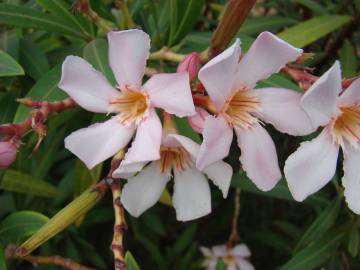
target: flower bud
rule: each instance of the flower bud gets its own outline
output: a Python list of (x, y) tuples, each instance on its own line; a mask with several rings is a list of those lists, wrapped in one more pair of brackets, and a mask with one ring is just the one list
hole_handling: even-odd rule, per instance
[(203, 131), (206, 117), (209, 116), (209, 113), (205, 110), (199, 107), (196, 107), (195, 110), (196, 110), (196, 114), (194, 116), (188, 117), (188, 121), (193, 130), (199, 133), (202, 133)]
[(2, 141), (4, 142), (0, 142), (0, 169), (5, 169), (8, 167), (15, 161), (17, 152), (17, 143), (12, 141)]
[(198, 70), (200, 62), (200, 58), (198, 53), (194, 52), (185, 57), (179, 64), (177, 70), (177, 72), (181, 72), (188, 71), (190, 80), (191, 82), (196, 77)]

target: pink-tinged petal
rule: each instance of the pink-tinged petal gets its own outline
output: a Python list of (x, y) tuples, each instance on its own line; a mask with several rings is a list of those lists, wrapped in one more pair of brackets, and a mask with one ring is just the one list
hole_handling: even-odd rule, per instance
[(359, 168), (360, 160), (360, 151), (356, 149), (351, 147), (347, 147), (346, 151), (344, 151), (344, 175), (342, 179), (342, 183), (345, 189), (344, 192), (345, 198), (349, 208), (356, 214), (360, 214), (360, 172)]
[(169, 179), (168, 174), (161, 173), (160, 167), (156, 162), (152, 162), (140, 172), (140, 173), (133, 177), (128, 179), (128, 182), (124, 186), (121, 197), (121, 201), (125, 208), (132, 216), (137, 217), (141, 215), (145, 211), (154, 205), (159, 199)]
[(114, 98), (120, 95), (120, 92), (114, 89), (107, 81), (103, 75), (92, 67), (88, 62), (81, 58), (76, 56), (67, 56), (62, 65), (62, 75), (58, 87), (64, 91), (82, 107), (90, 111), (95, 112), (106, 113), (110, 111), (110, 101)]
[(136, 163), (132, 163), (127, 165), (123, 165), (122, 162), (119, 167), (113, 172), (112, 177), (115, 178), (125, 178), (125, 179), (129, 178), (133, 176), (143, 168), (146, 164), (146, 162), (140, 162)]
[(215, 245), (217, 246), (213, 246), (212, 249), (214, 254), (219, 257), (226, 257), (224, 256), (228, 255), (228, 251), (226, 246), (224, 245)]
[(201, 246), (200, 249), (201, 252), (203, 256), (208, 257), (209, 257), (213, 256), (212, 252), (209, 248)]
[(301, 105), (305, 111), (306, 111), (315, 127), (322, 126), (328, 123), (336, 111), (336, 105), (339, 94), (341, 90), (341, 72), (340, 65), (338, 61), (336, 61), (333, 66), (316, 81), (306, 92), (303, 96), (301, 100)]
[(240, 61), (234, 84), (236, 88), (246, 87), (253, 88), (259, 80), (265, 79), (274, 73), (276, 73), (288, 63), (294, 61), (302, 54), (302, 50), (294, 47), (269, 32), (262, 32), (253, 43), (249, 50)]
[(205, 87), (207, 92), (210, 96), (216, 107), (220, 110), (224, 103), (228, 99), (232, 92), (232, 85), (236, 71), (240, 55), (240, 40), (236, 39), (235, 43), (230, 47), (226, 50), (211, 60), (204, 66), (200, 70), (198, 76), (200, 80)]
[(200, 145), (188, 138), (184, 136), (176, 134), (170, 134), (164, 139), (163, 144), (164, 145), (171, 147), (175, 147), (182, 146), (190, 155), (193, 161), (196, 161), (200, 148)]
[(147, 59), (149, 54), (150, 46), (150, 38), (145, 32), (135, 29), (130, 30), (120, 31), (113, 31), (108, 33), (109, 51), (109, 63), (120, 88), (124, 87), (127, 85), (131, 85), (140, 89), (141, 86)]
[(238, 260), (237, 258), (237, 264), (239, 268), (239, 269), (244, 270), (255, 270), (254, 266), (248, 261), (244, 259), (239, 258)]
[(199, 171), (196, 168), (190, 167), (185, 170), (180, 172), (176, 171), (174, 173), (174, 186), (173, 203), (176, 213), (177, 220), (182, 221), (187, 221), (199, 218), (208, 214), (211, 212), (211, 197), (209, 185), (204, 175)]
[(193, 116), (188, 117), (188, 121), (190, 125), (195, 132), (202, 133), (204, 128), (206, 118), (210, 115), (206, 110), (199, 107), (195, 107), (196, 114)]
[(260, 118), (266, 122), (271, 124), (278, 130), (284, 133), (297, 136), (303, 136), (315, 131), (316, 127), (313, 126), (309, 117), (305, 111), (300, 107), (301, 94), (292, 90), (280, 88), (264, 88), (253, 90), (261, 101), (261, 109)]
[(312, 194), (316, 192), (326, 185), (331, 179), (335, 173), (339, 149), (339, 146), (334, 144), (328, 130), (324, 129), (318, 137), (308, 142), (303, 142), (295, 152), (289, 156), (285, 163), (284, 172), (289, 188), (295, 200), (302, 201)]
[(237, 266), (231, 262), (232, 263), (227, 265), (227, 270), (238, 270)]
[(224, 198), (226, 198), (228, 194), (228, 192), (230, 185), (233, 172), (232, 167), (228, 164), (222, 161), (218, 161), (205, 168), (203, 171), (208, 177), (222, 192)]
[(248, 176), (260, 190), (265, 191), (271, 190), (281, 178), (281, 173), (279, 168), (276, 150), (274, 143), (267, 131), (263, 127), (258, 124), (256, 124), (249, 129), (235, 128), (238, 144), (241, 150), (240, 161), (244, 170)]
[(160, 149), (162, 133), (162, 126), (159, 118), (154, 110), (152, 110), (147, 118), (142, 122), (140, 124), (137, 129), (135, 138), (131, 146), (127, 152), (122, 163), (123, 165), (127, 165), (133, 163), (145, 162), (154, 160), (158, 160), (160, 157)]
[(251, 255), (251, 253), (247, 245), (245, 244), (239, 244), (235, 246), (232, 250), (232, 254), (235, 256), (239, 256), (244, 258), (252, 256)]
[(356, 104), (360, 104), (360, 78), (359, 78), (354, 81), (351, 84), (341, 95), (338, 100), (338, 106), (351, 105)]
[(123, 126), (115, 116), (109, 120), (103, 123), (98, 123), (82, 129), (75, 131), (65, 138), (65, 147), (73, 153), (86, 164), (86, 166), (90, 169), (105, 160), (114, 155), (128, 144), (132, 137), (135, 129), (133, 126)]
[(193, 52), (185, 57), (179, 64), (177, 68), (177, 72), (183, 72), (187, 71), (189, 73), (189, 77), (190, 81), (194, 80), (197, 74), (199, 68), (200, 62), (200, 54), (196, 52)]
[(203, 141), (201, 145), (200, 150), (196, 163), (197, 169), (204, 170), (208, 166), (215, 162), (220, 161), (228, 155), (232, 140), (233, 136), (233, 130), (222, 116), (214, 117), (210, 116), (206, 118), (203, 136)]
[(152, 106), (158, 107), (163, 109), (167, 112), (171, 114), (175, 114), (180, 117), (189, 116), (195, 114), (195, 109), (192, 97), (188, 74), (189, 73), (185, 72), (180, 73), (158, 74), (153, 75), (145, 84), (142, 88), (148, 93)]

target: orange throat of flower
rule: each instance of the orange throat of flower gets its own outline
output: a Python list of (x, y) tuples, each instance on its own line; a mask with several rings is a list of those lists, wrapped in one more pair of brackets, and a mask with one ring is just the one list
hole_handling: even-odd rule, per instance
[(233, 95), (229, 98), (221, 112), (221, 113), (225, 118), (231, 126), (236, 126), (247, 129), (259, 121), (257, 117), (253, 114), (260, 113), (261, 105), (259, 99), (252, 93), (248, 90), (244, 89), (236, 90)]
[(145, 92), (127, 86), (123, 89), (122, 89), (120, 97), (118, 97), (111, 102), (111, 110), (118, 113), (121, 122), (125, 124), (129, 124), (136, 123), (140, 122), (147, 114), (149, 110), (149, 100)]
[(176, 171), (182, 171), (189, 167), (192, 163), (191, 157), (190, 156), (188, 152), (182, 147), (170, 147), (164, 146), (162, 145), (160, 149), (160, 158), (159, 163), (161, 168), (161, 172), (163, 173), (167, 173), (171, 171), (171, 169), (175, 170)]
[(340, 107), (340, 115), (331, 122), (331, 133), (333, 141), (343, 147), (346, 141), (355, 148), (359, 148), (360, 136), (360, 105), (351, 105), (353, 106)]

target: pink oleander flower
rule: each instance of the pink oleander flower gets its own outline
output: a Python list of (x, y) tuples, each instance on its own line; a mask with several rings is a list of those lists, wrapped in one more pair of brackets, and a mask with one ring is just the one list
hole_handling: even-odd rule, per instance
[(200, 249), (205, 258), (203, 265), (207, 270), (215, 270), (218, 260), (222, 259), (226, 265), (228, 270), (255, 270), (254, 266), (248, 261), (251, 254), (249, 249), (246, 244), (239, 244), (232, 248), (229, 248), (225, 245), (221, 245), (215, 246), (210, 249), (205, 247), (201, 247)]
[(308, 142), (303, 142), (300, 146), (293, 154), (289, 156), (285, 164), (284, 172), (288, 183), (289, 188), (294, 198), (298, 201), (302, 201), (311, 194), (319, 190), (329, 182), (335, 174), (338, 156), (341, 147), (344, 154), (344, 162), (343, 166), (344, 172), (342, 183), (345, 189), (344, 194), (349, 207), (355, 213), (360, 214), (360, 139), (360, 79), (355, 80), (346, 90), (342, 92), (340, 63), (336, 62), (326, 73), (322, 75), (302, 97), (301, 104), (308, 114), (314, 126), (324, 128), (316, 138)]
[(302, 135), (310, 133), (314, 130), (307, 115), (299, 105), (301, 94), (292, 90), (272, 87), (259, 89), (254, 89), (258, 81), (266, 78), (278, 71), (287, 63), (296, 60), (301, 54), (303, 50), (295, 48), (268, 32), (263, 32), (256, 39), (247, 53), (240, 58), (240, 42), (238, 38), (231, 47), (207, 63), (199, 72), (199, 78), (213, 102), (217, 111), (216, 115), (207, 117), (205, 121), (203, 133), (203, 141), (197, 162), (197, 166), (200, 170), (213, 163), (227, 156), (233, 137), (233, 128), (237, 136), (237, 141), (241, 151), (240, 161), (244, 170), (259, 189), (266, 191), (274, 187), (281, 177), (275, 145), (267, 132), (262, 126), (262, 122), (270, 123), (279, 131), (295, 135)]
[(18, 141), (12, 140), (8, 140), (10, 141), (1, 141), (0, 144), (0, 169), (5, 169), (9, 167), (16, 159), (18, 145)]
[(64, 91), (82, 107), (90, 111), (100, 113), (115, 114), (115, 116), (103, 123), (99, 123), (72, 133), (65, 140), (65, 147), (76, 155), (90, 168), (112, 156), (127, 145), (136, 131), (136, 135), (131, 147), (125, 156), (123, 163), (141, 162), (160, 158), (160, 148), (162, 133), (161, 123), (154, 108), (161, 108), (170, 113), (180, 117), (193, 115), (195, 111), (192, 99), (188, 73), (186, 72), (169, 74), (157, 74), (153, 76), (142, 86), (142, 80), (147, 59), (149, 54), (150, 44), (150, 37), (141, 30), (127, 30), (108, 33), (109, 51), (109, 62), (118, 84), (119, 91), (115, 89), (106, 81), (105, 77), (82, 58), (74, 56), (68, 56), (65, 60), (62, 67), (62, 76), (59, 86)]
[(191, 82), (196, 77), (200, 63), (200, 57), (198, 53), (194, 52), (185, 57), (179, 64), (177, 68), (177, 72), (182, 72), (186, 71), (189, 72), (189, 78)]
[(206, 116), (207, 118), (209, 115), (209, 113), (204, 109), (199, 107), (195, 107), (196, 114), (188, 117), (188, 121), (193, 130), (199, 133), (202, 133), (204, 128)]
[(113, 172), (113, 177), (118, 178), (127, 178), (128, 182), (125, 184), (122, 192), (121, 201), (126, 210), (132, 215), (136, 217), (140, 216), (143, 212), (154, 205), (159, 199), (165, 187), (173, 174), (174, 182), (173, 205), (176, 211), (177, 220), (186, 221), (198, 218), (211, 213), (211, 195), (209, 185), (205, 175), (212, 180), (214, 184), (218, 186), (222, 192), (224, 198), (227, 197), (232, 175), (232, 167), (223, 161), (216, 162), (201, 171), (195, 167), (195, 163), (199, 150), (200, 146), (189, 138), (175, 134), (171, 134), (164, 137), (160, 150), (160, 159), (148, 163), (144, 162), (140, 162), (132, 164), (125, 164), (121, 163), (119, 168)]

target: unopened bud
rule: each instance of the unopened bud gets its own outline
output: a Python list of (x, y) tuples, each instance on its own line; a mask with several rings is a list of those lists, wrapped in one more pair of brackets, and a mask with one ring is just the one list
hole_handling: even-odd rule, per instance
[(196, 113), (194, 116), (188, 117), (188, 121), (193, 130), (199, 133), (202, 133), (203, 131), (206, 117), (210, 115), (209, 114), (206, 110), (199, 107), (196, 107)]
[(200, 57), (198, 53), (194, 52), (185, 57), (179, 64), (177, 70), (177, 72), (181, 72), (188, 71), (190, 80), (191, 82), (196, 77), (198, 70), (200, 62)]
[(16, 159), (17, 147), (17, 142), (16, 142), (12, 140), (8, 141), (4, 141), (0, 142), (0, 169), (5, 169), (9, 167), (15, 160)]

